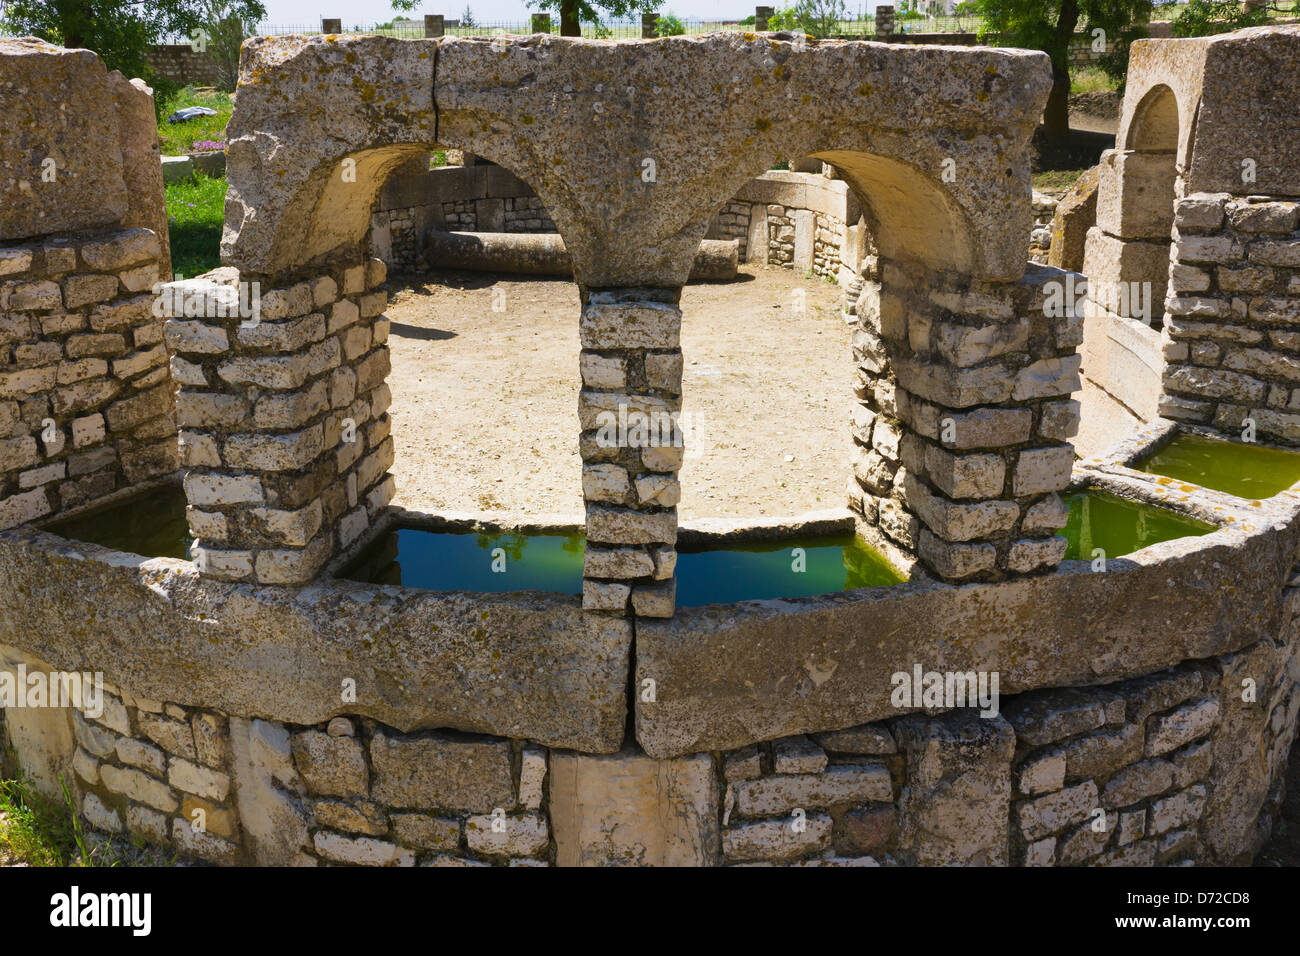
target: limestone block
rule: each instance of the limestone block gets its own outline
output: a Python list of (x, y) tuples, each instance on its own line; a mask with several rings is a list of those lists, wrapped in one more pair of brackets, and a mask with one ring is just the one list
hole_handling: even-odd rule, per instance
[(556, 866), (687, 866), (712, 865), (719, 850), (718, 797), (713, 758), (706, 753), (660, 762), (631, 749), (614, 755), (596, 756), (564, 751), (552, 752), (548, 788), (551, 824), (556, 844)]
[(1112, 236), (1123, 239), (1169, 240), (1173, 229), (1175, 195), (1174, 184), (1176, 174), (1174, 153), (1144, 153), (1131, 150), (1109, 150), (1102, 156), (1097, 196), (1096, 225)]
[(119, 224), (128, 210), (128, 201), (112, 86), (100, 57), (85, 49), (66, 49), (41, 40), (0, 38), (0, 74), (7, 78), (0, 100), (0, 113), (7, 119), (0, 140), (0, 186), (6, 198), (0, 213), (0, 239), (78, 232)]
[(1005, 865), (1007, 852), (1006, 821), (1010, 811), (1011, 763), (1016, 737), (1010, 725), (1002, 717), (982, 718), (977, 713), (956, 711), (934, 719), (912, 714), (893, 723), (893, 730), (906, 759), (906, 779), (900, 803), (899, 853), (914, 865)]

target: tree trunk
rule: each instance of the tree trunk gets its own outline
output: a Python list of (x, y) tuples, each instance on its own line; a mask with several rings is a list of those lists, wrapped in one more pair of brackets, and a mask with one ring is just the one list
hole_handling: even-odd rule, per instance
[(560, 32), (562, 36), (581, 37), (581, 28), (578, 11), (578, 0), (562, 0), (560, 13), (561, 19), (561, 28)]
[(1069, 47), (1079, 20), (1079, 9), (1077, 0), (1063, 0), (1054, 33), (1054, 51), (1047, 51), (1052, 58), (1052, 68), (1053, 84), (1045, 110), (1044, 118), (1045, 136), (1049, 141), (1063, 142), (1069, 138), (1069, 94), (1070, 90)]
[(1069, 133), (1069, 107), (1070, 75), (1068, 69), (1061, 70), (1053, 66), (1053, 85), (1044, 111), (1044, 135), (1050, 139), (1060, 141), (1066, 139)]

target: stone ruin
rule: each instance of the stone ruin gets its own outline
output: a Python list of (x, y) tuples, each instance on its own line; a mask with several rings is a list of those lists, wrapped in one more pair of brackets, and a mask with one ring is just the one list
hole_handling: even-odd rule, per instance
[[(1248, 416), (1275, 442), (1300, 445), (1295, 343), (1300, 342), (1299, 113), (1281, 98), (1299, 79), (1300, 29), (1263, 28), (1215, 38), (1136, 43), (1117, 148), (1101, 165), (1081, 267), (1097, 284), (1144, 280), (1170, 289), (1153, 328), (1123, 310), (1055, 311), (1051, 301), (1082, 275), (1025, 262), (1030, 228), (1029, 141), (1051, 86), (1047, 57), (1030, 51), (811, 41), (785, 34), (727, 34), (612, 43), (552, 37), (414, 40), (338, 35), (247, 40), (229, 142), (223, 269), (155, 288), (169, 273), (148, 93), (105, 70), (94, 55), (27, 41), (0, 41), (0, 185), (0, 528), (0, 653), (7, 668), (102, 671), (112, 687), (104, 712), (5, 710), (5, 733), (37, 782), (74, 779), (85, 821), (220, 863), (509, 865), (783, 863), (833, 865), (1222, 863), (1248, 861), (1268, 834), (1300, 708), (1293, 573), (1300, 544), (1300, 495), (1252, 501), (1158, 480), (1129, 466), (1176, 427), (1232, 434)], [(328, 580), (397, 518), (450, 528), (456, 520), (395, 510), (384, 265), (367, 248), (374, 207), (387, 179), (437, 146), (479, 154), (532, 186), (563, 240), (582, 296), (579, 423), (586, 544), (582, 595), (442, 593)], [(854, 453), (843, 520), (911, 576), (908, 584), (815, 598), (676, 608), (676, 544), (710, 532), (678, 524), (680, 446), (604, 448), (594, 437), (599, 412), (681, 410), (680, 290), (717, 216), (778, 155), (832, 165), (861, 208), (875, 254), (856, 278)], [(1062, 492), (1083, 484), (1173, 506), (1214, 523), (1215, 533), (1151, 546), (1098, 572), (1064, 557)], [(44, 519), (175, 480), (181, 471), (195, 560), (142, 559), (42, 531)], [(891, 673), (997, 671), (1006, 698), (999, 716), (892, 703)], [(1080, 368), (1120, 411), (1111, 446), (1076, 462)], [(59, 189), (40, 179), (51, 157)]]

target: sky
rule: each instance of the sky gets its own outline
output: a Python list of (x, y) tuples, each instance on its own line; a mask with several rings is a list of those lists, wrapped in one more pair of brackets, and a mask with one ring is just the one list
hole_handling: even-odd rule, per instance
[[(523, 0), (424, 0), (420, 8), (408, 14), (395, 14), (387, 0), (262, 0), (268, 11), (267, 22), (272, 24), (301, 25), (316, 24), (322, 16), (338, 17), (347, 24), (383, 22), (398, 16), (420, 19), (424, 14), (442, 14), (451, 19), (458, 19), (468, 3), (479, 23), (525, 21), (534, 8)], [(753, 14), (756, 3), (750, 0), (666, 0), (660, 8), (663, 12), (671, 11), (683, 18), (722, 19), (738, 19)], [(846, 5), (855, 12), (864, 5), (864, 0), (848, 0)], [(884, 0), (866, 0), (865, 6), (871, 8)], [(767, 5), (778, 7), (786, 4), (768, 0)]]

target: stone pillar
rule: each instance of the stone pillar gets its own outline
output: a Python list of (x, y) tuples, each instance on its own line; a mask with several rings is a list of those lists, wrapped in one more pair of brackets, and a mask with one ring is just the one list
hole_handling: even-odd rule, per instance
[(533, 14), (531, 18), (531, 33), (551, 33), (550, 17), (549, 14)]
[(1067, 273), (1036, 265), (1017, 283), (982, 282), (881, 259), (881, 286), (867, 285), (858, 304), (853, 346), (858, 372), (852, 427), (856, 448), (849, 502), (870, 528), (914, 554), (941, 579), (992, 579), (1053, 568), (1062, 558), (1066, 541), (1055, 532), (1066, 523), (1066, 509), (1058, 494), (1069, 483), (1080, 405), (1068, 396), (1078, 389), (1082, 315), (1061, 314), (1060, 301)]
[(151, 289), (160, 279), (162, 248), (156, 233), (138, 228), (77, 237), (0, 241), (0, 457), (0, 530), (72, 509), (144, 481), (169, 475), (177, 469), (176, 426), (161, 323), (154, 313)]
[(584, 290), (580, 362), (582, 385), (579, 406), (587, 542), (584, 569), (583, 608), (590, 611), (670, 618), (674, 612), (677, 514), (680, 486), (677, 476), (684, 455), (679, 421), (682, 371), (679, 289)]
[(441, 37), (445, 35), (445, 19), (443, 15), (424, 15), (424, 37), (431, 38)]
[(767, 32), (769, 29), (769, 22), (774, 14), (774, 8), (770, 6), (756, 6), (755, 11), (755, 32)]
[(643, 39), (654, 38), (657, 36), (657, 21), (660, 15), (657, 13), (642, 14), (641, 27), (641, 36)]
[(1140, 152), (1132, 150), (1107, 150), (1098, 167), (1096, 222), (1089, 230), (1085, 244), (1084, 274), (1088, 277), (1090, 307), (1123, 318), (1135, 319), (1159, 330), (1161, 323), (1168, 275), (1176, 176), (1175, 155), (1171, 152)]
[(1166, 362), (1160, 411), (1165, 417), (1207, 425), (1238, 438), (1251, 422), (1257, 437), (1300, 446), (1300, 274), (1300, 203), (1283, 197), (1255, 196), (1235, 198), (1226, 193), (1196, 193), (1178, 200), (1174, 216), (1176, 232), (1172, 250), (1163, 345)]
[(338, 18), (322, 18), (322, 33), (327, 34), (338, 34), (342, 33), (342, 21)]
[(895, 9), (893, 5), (882, 5), (876, 7), (874, 13), (875, 38), (879, 41), (886, 41), (892, 37), (895, 27)]
[(200, 278), (171, 284), (166, 338), (178, 391), (176, 402), (190, 529), (198, 541), (194, 557), (201, 573), (214, 578), (284, 584), (305, 584), (333, 555), (359, 538), (392, 497), (394, 482), (387, 472), (393, 461), (389, 408), (386, 295), (379, 287), (387, 275), (382, 262), (371, 258), (286, 286), (259, 289), (261, 302), (253, 308), (253, 287), (230, 268)]

